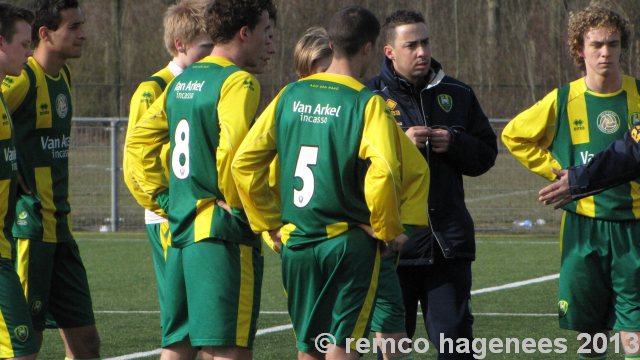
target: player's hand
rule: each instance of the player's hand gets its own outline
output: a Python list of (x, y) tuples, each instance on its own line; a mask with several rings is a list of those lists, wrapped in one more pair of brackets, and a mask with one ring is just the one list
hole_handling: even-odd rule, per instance
[(279, 229), (268, 231), (268, 232), (273, 242), (274, 247), (274, 251), (279, 254), (281, 253), (282, 244), (281, 239), (281, 228), (277, 228)]
[(32, 193), (23, 178), (19, 173), (17, 177), (18, 183), (18, 184), (22, 192), (27, 195), (32, 195)]
[(448, 151), (451, 143), (451, 134), (448, 129), (436, 128), (429, 128), (429, 135), (431, 144), (431, 148), (434, 153), (444, 153)]
[(559, 179), (551, 184), (543, 188), (539, 192), (539, 201), (546, 205), (554, 205), (555, 210), (572, 201), (572, 197), (570, 192), (568, 176), (568, 170), (560, 170), (552, 169), (553, 173), (557, 175)]
[(424, 126), (414, 126), (407, 129), (405, 133), (410, 140), (420, 149), (426, 148), (426, 144), (429, 140), (429, 135), (430, 129)]
[(218, 206), (222, 208), (231, 215), (234, 216), (235, 216), (230, 207), (224, 200), (215, 198), (215, 201)]
[(386, 246), (382, 249), (381, 256), (385, 256), (391, 253), (399, 252), (404, 244), (408, 239), (408, 236), (403, 233), (399, 235), (394, 239), (385, 243)]

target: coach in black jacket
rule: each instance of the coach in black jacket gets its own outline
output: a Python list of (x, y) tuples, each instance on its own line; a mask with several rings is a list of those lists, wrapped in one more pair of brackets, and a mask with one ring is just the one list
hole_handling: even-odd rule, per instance
[[(470, 87), (444, 74), (441, 65), (431, 58), (427, 28), (421, 14), (409, 11), (398, 11), (387, 18), (384, 29), (385, 60), (379, 75), (368, 82), (367, 86), (386, 99), (389, 109), (399, 125), (422, 152), (430, 167), (430, 190), (428, 203), (430, 228), (414, 233), (401, 251), (398, 272), (405, 302), (407, 334), (411, 337), (415, 331), (417, 302), (421, 303), (427, 329), (431, 339), (438, 349), (440, 335), (449, 338), (472, 338), (471, 326), (473, 319), (468, 306), (471, 286), (471, 263), (475, 258), (475, 235), (473, 221), (465, 205), (462, 175), (477, 176), (486, 172), (494, 165), (497, 154), (496, 136)], [(440, 354), (438, 359), (453, 359), (472, 358), (468, 355), (454, 355)]]

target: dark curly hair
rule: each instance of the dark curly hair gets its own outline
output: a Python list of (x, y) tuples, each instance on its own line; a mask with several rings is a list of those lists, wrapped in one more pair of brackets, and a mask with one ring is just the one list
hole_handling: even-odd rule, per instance
[(215, 0), (208, 5), (205, 16), (207, 31), (215, 44), (224, 44), (230, 42), (238, 31), (244, 26), (254, 29), (260, 19), (261, 14), (266, 10), (272, 20), (276, 21), (276, 7), (272, 0)]

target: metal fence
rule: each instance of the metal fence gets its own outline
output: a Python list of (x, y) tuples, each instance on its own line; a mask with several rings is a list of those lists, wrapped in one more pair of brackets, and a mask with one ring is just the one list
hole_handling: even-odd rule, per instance
[[(75, 230), (90, 231), (144, 231), (144, 213), (129, 193), (122, 179), (122, 154), (127, 124), (127, 118), (75, 118), (72, 132), (70, 158), (70, 186), (73, 226)], [(465, 177), (466, 201), (479, 231), (494, 232), (541, 232), (545, 233), (558, 232), (560, 212), (541, 205), (536, 201), (538, 189), (547, 184), (545, 180), (530, 173), (511, 156), (499, 140), (499, 152), (496, 164), (488, 173), (476, 178)], [(491, 122), (498, 137), (507, 121), (503, 119), (492, 119)]]

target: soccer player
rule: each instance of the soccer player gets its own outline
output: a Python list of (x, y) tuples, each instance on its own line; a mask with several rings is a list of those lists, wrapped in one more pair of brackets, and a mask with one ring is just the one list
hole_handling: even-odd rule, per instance
[(329, 38), (325, 29), (321, 27), (310, 27), (305, 32), (296, 44), (294, 51), (294, 63), (298, 77), (301, 78), (307, 77), (316, 73), (326, 71), (331, 62), (333, 53), (329, 43)]
[(98, 358), (100, 342), (95, 323), (86, 272), (81, 259), (78, 247), (71, 232), (70, 209), (68, 198), (69, 183), (68, 158), (72, 112), (70, 71), (65, 63), (68, 59), (80, 57), (85, 39), (84, 16), (76, 0), (39, 0), (34, 3), (35, 19), (31, 36), (36, 48), (19, 76), (5, 79), (2, 90), (13, 119), (19, 172), (26, 185), (18, 200), (13, 234), (17, 243), (17, 257), (16, 266), (32, 315), (33, 324), (40, 342), (45, 325), (59, 328), (68, 358), (83, 359)]
[[(19, 278), (13, 267), (12, 259), (13, 245), (11, 230), (14, 220), (17, 183), (17, 172), (16, 153), (11, 118), (0, 91), (0, 150), (4, 155), (0, 161), (0, 221), (0, 359), (34, 360), (38, 351), (38, 346), (35, 332), (33, 328), (29, 308), (24, 297)], [(0, 80), (4, 79), (6, 75), (16, 76), (20, 74), (23, 65), (31, 53), (31, 25), (35, 16), (28, 10), (0, 2)]]
[[(360, 227), (369, 225), (376, 238), (386, 241), (387, 250), (395, 250), (405, 239), (400, 218), (401, 184), (400, 146), (396, 127), (382, 99), (372, 93), (357, 80), (367, 68), (379, 30), (379, 23), (373, 14), (364, 8), (353, 6), (342, 9), (332, 17), (328, 31), (334, 54), (332, 61), (326, 72), (311, 75), (285, 87), (259, 118), (243, 142), (233, 162), (232, 172), (252, 227), (255, 232), (269, 231), (273, 238), (282, 238), (283, 282), (288, 295), (288, 307), (296, 335), (300, 359), (323, 358), (315, 344), (316, 337), (323, 333), (331, 333), (335, 342), (327, 348), (326, 359), (355, 359), (359, 357), (355, 350), (346, 348), (347, 339), (367, 336), (367, 327), (373, 306), (380, 263), (379, 243)], [(281, 198), (277, 200), (269, 189), (269, 165), (277, 154), (281, 173), (277, 180)]]
[[(405, 131), (406, 135), (429, 163), (430, 186), (428, 203), (430, 227), (413, 232), (402, 250), (397, 271), (399, 277), (406, 314), (406, 332), (412, 338), (416, 328), (418, 302), (422, 309), (424, 322), (435, 348), (440, 349), (440, 337), (455, 339), (461, 338), (472, 339), (473, 318), (470, 307), (472, 275), (471, 264), (475, 257), (475, 229), (464, 200), (463, 176), (478, 176), (489, 170), (494, 164), (497, 154), (496, 136), (473, 91), (469, 86), (445, 74), (442, 65), (431, 57), (430, 35), (422, 14), (413, 11), (399, 10), (387, 17), (383, 29), (385, 59), (379, 74), (367, 83), (370, 89), (385, 98), (395, 119)], [(447, 352), (438, 354), (438, 359), (471, 359), (473, 354), (453, 354)], [(399, 329), (401, 322), (393, 326)]]
[[(231, 160), (254, 119), (260, 97), (260, 86), (255, 77), (241, 68), (258, 68), (265, 65), (264, 57), (272, 40), (271, 19), (275, 19), (276, 8), (271, 0), (255, 0), (247, 1), (217, 0), (209, 5), (205, 14), (207, 30), (215, 45), (210, 55), (187, 69), (173, 81), (132, 130), (128, 142), (127, 154), (138, 161), (132, 175), (143, 191), (149, 193), (168, 214), (172, 239), (167, 254), (165, 277), (165, 308), (168, 320), (163, 328), (163, 359), (177, 359), (193, 353), (193, 347), (201, 347), (201, 354), (208, 358), (248, 359), (252, 357), (252, 349), (259, 309), (263, 266), (260, 239), (249, 229), (230, 171)], [(169, 175), (168, 188), (161, 156), (162, 145), (170, 142), (168, 159)]]
[[(164, 34), (165, 46), (172, 58), (168, 65), (151, 76), (141, 83), (133, 95), (131, 101), (128, 126), (129, 134), (149, 107), (160, 95), (168, 84), (188, 66), (209, 54), (213, 48), (213, 43), (206, 30), (204, 15), (207, 0), (183, 0), (177, 4), (170, 6), (165, 13), (164, 22)], [(155, 201), (138, 187), (130, 173), (131, 167), (125, 141), (125, 149), (123, 159), (123, 170), (125, 182), (137, 201), (158, 212), (158, 214), (150, 210), (145, 210), (145, 219), (147, 234), (150, 241), (160, 307), (161, 326), (164, 322), (164, 276), (166, 252), (170, 241), (169, 225), (164, 212), (158, 208)], [(165, 160), (168, 149), (167, 143), (162, 151), (161, 157)]]
[[(514, 118), (503, 131), (502, 140), (515, 157), (531, 171), (551, 181), (558, 177), (553, 170), (586, 164), (593, 155), (604, 149), (612, 142), (623, 137), (630, 127), (630, 119), (636, 118), (640, 110), (640, 81), (622, 73), (620, 59), (629, 46), (629, 22), (617, 13), (599, 6), (591, 6), (570, 16), (568, 27), (569, 52), (575, 63), (585, 76), (554, 90), (537, 103)], [(623, 184), (599, 194), (565, 205), (560, 236), (562, 247), (558, 301), (560, 327), (593, 335), (611, 330), (620, 331), (627, 359), (640, 358), (638, 344), (640, 333), (640, 249), (637, 245), (640, 237), (640, 185), (635, 182)], [(580, 357), (603, 359), (606, 355), (592, 353)]]

